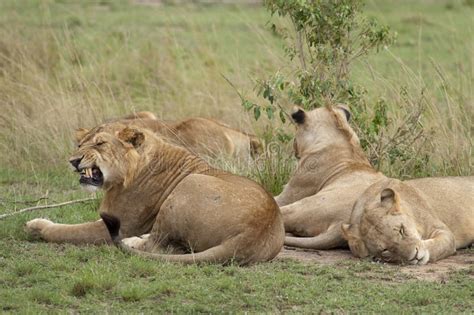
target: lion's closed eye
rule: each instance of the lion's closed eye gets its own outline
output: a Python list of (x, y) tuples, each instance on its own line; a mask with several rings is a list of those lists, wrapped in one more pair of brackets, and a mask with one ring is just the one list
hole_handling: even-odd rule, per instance
[(406, 232), (404, 227), (403, 224), (402, 224), (399, 229), (399, 234), (403, 237), (407, 236), (406, 235)]

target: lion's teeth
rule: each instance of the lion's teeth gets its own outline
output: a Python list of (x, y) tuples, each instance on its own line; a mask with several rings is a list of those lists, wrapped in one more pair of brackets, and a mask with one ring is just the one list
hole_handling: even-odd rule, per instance
[(85, 168), (80, 171), (80, 174), (86, 177), (90, 177), (89, 178), (93, 177), (93, 173), (94, 173), (92, 168)]

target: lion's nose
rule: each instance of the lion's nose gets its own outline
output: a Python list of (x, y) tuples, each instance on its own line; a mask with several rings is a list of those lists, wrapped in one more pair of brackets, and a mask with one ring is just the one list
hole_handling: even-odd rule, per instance
[(82, 159), (82, 157), (78, 158), (77, 158), (69, 160), (69, 161), (74, 168), (78, 170), (79, 165)]

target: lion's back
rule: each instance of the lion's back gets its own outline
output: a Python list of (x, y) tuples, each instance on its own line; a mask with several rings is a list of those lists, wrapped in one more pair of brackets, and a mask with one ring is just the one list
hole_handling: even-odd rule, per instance
[(177, 140), (184, 142), (189, 148), (197, 152), (194, 153), (212, 156), (227, 155), (246, 158), (259, 149), (259, 144), (258, 140), (255, 136), (247, 134), (239, 130), (230, 127), (220, 122), (211, 119), (201, 118), (189, 118), (174, 124)]
[(404, 183), (420, 191), (428, 200), (431, 206), (438, 209), (452, 212), (454, 208), (460, 211), (467, 211), (474, 216), (474, 177), (439, 177), (435, 178), (424, 178), (407, 181)]
[(474, 176), (468, 177), (449, 177), (427, 178), (417, 179), (404, 182), (420, 192), (430, 205), (430, 209), (456, 234), (460, 234), (465, 235), (469, 234), (474, 238)]

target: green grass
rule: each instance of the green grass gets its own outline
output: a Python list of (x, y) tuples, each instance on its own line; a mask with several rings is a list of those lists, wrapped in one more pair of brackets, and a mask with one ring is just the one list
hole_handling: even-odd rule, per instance
[(183, 266), (146, 260), (138, 257), (125, 255), (113, 247), (80, 247), (26, 242), (20, 239), (7, 241), (3, 239), (0, 243), (2, 254), (0, 275), (2, 311), (25, 312), (75, 311), (84, 312), (176, 312), (180, 313), (199, 312), (314, 312), (330, 312), (351, 311), (392, 313), (397, 312), (456, 312), (469, 311), (474, 306), (472, 300), (473, 280), (464, 272), (453, 273), (445, 283), (418, 281), (399, 275), (391, 268), (364, 262), (348, 264), (342, 267), (305, 264), (293, 261), (277, 261), (244, 268), (235, 266)]
[[(367, 261), (349, 261), (331, 265), (324, 265), (287, 260), (280, 260), (248, 267), (228, 266), (184, 266), (177, 264), (163, 263), (125, 254), (112, 246), (77, 246), (65, 244), (49, 244), (29, 239), (22, 229), (26, 221), (36, 217), (46, 217), (58, 223), (77, 223), (98, 219), (96, 202), (55, 209), (48, 209), (11, 217), (1, 221), (0, 238), (0, 290), (1, 310), (16, 313), (87, 312), (136, 313), (169, 312), (186, 313), (195, 312), (218, 313), (241, 312), (374, 312), (391, 313), (411, 312), (438, 313), (469, 312), (474, 306), (472, 295), (474, 289), (473, 268), (450, 273), (444, 281), (421, 281), (400, 272), (400, 267), (377, 264)], [(72, 174), (65, 174), (61, 177), (50, 174), (43, 177), (47, 180), (30, 181), (13, 173), (2, 172), (2, 177), (0, 214), (12, 208), (11, 200), (34, 200), (48, 191), (50, 200), (61, 201), (86, 196), (84, 192), (77, 190), (77, 177)]]
[[(89, 195), (78, 189), (77, 178), (67, 167), (67, 158), (73, 147), (71, 139), (74, 128), (93, 125), (108, 117), (115, 117), (133, 110), (149, 110), (170, 119), (196, 115), (220, 118), (232, 125), (264, 134), (264, 122), (254, 123), (242, 109), (238, 97), (222, 76), (226, 76), (246, 95), (253, 99), (253, 81), (286, 66), (281, 40), (267, 30), (268, 13), (259, 7), (226, 5), (206, 6), (195, 5), (150, 7), (132, 5), (127, 1), (63, 1), (9, 0), (0, 3), (0, 213), (33, 205), (81, 198)], [(46, 217), (58, 223), (76, 223), (98, 219), (97, 201), (58, 209), (41, 210), (0, 220), (0, 311), (15, 313), (88, 312), (96, 313), (209, 312), (215, 313), (244, 312), (271, 312), (450, 313), (471, 312), (474, 307), (472, 269), (449, 274), (444, 282), (418, 281), (399, 272), (397, 268), (364, 261), (329, 266), (291, 261), (277, 261), (244, 268), (233, 266), (184, 266), (160, 263), (126, 255), (112, 247), (83, 247), (47, 244), (29, 239), (22, 229), (25, 222), (36, 217)], [(431, 158), (417, 175), (472, 175), (472, 127), (474, 91), (474, 8), (461, 1), (408, 1), (368, 1), (367, 14), (378, 18), (398, 32), (398, 42), (389, 50), (370, 57), (367, 63), (355, 64), (352, 74), (355, 80), (366, 88), (370, 102), (382, 97), (390, 103), (392, 130), (424, 91), (426, 112), (422, 123), (429, 137), (429, 146), (420, 149)], [(288, 175), (280, 173), (277, 159), (274, 164), (263, 165), (259, 172), (246, 166), (235, 170), (258, 180), (276, 194)], [(398, 161), (382, 169), (388, 173), (407, 177), (414, 176), (413, 169)], [(282, 156), (291, 155), (289, 147)]]

